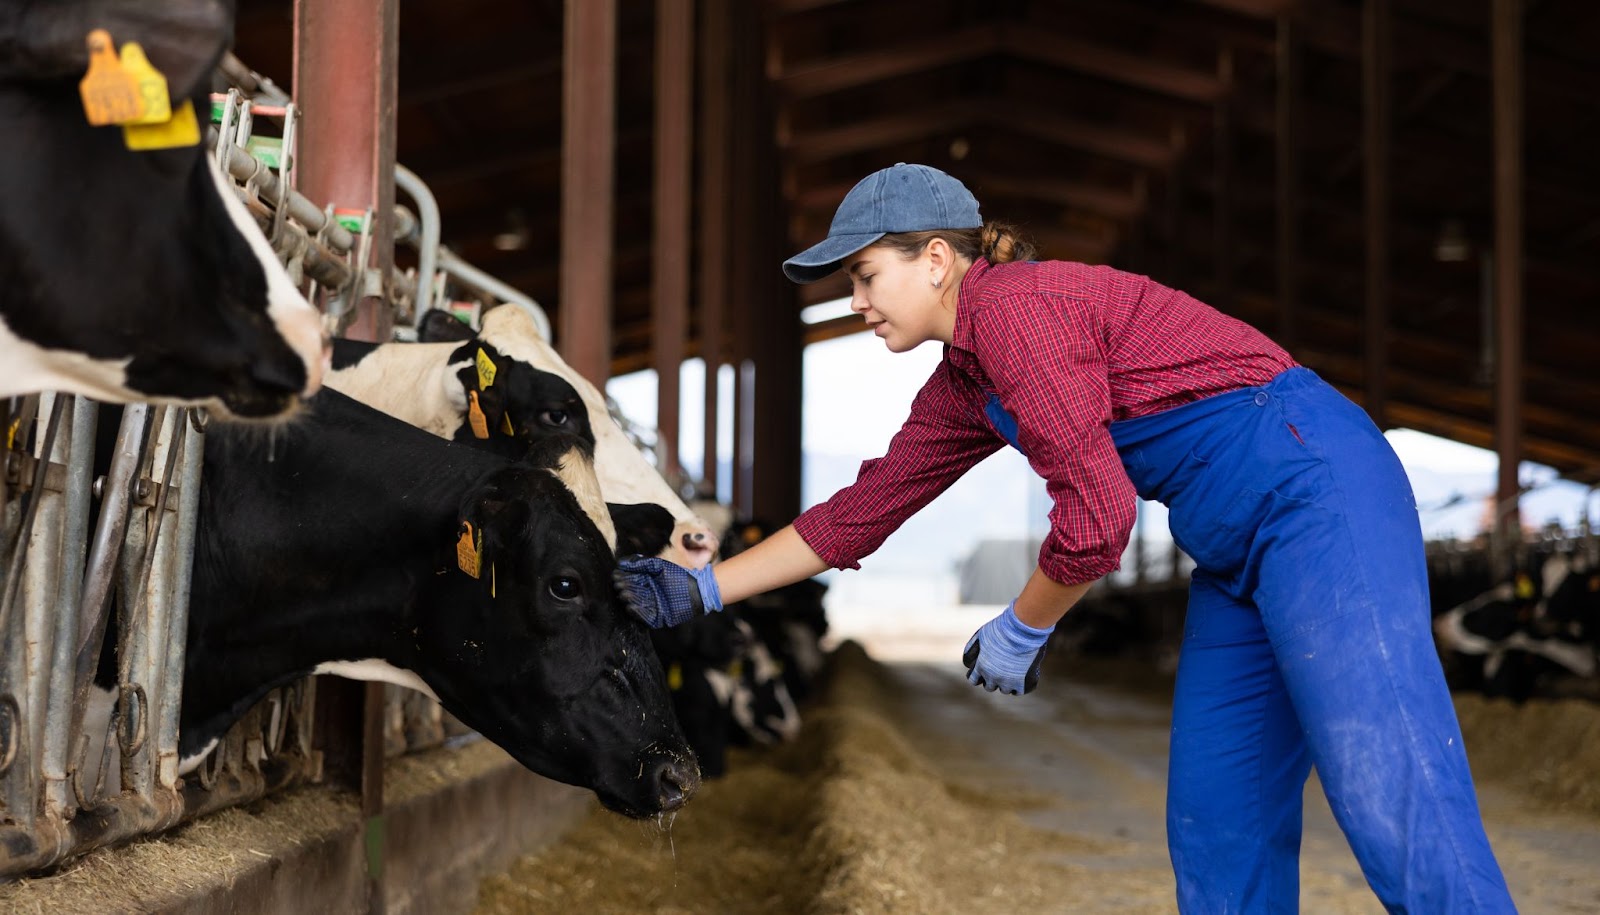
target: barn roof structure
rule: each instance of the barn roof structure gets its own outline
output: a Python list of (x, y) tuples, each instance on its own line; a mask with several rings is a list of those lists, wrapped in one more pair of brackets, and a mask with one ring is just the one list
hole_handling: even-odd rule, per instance
[[(932, 0), (698, 0), (690, 59), (694, 69), (691, 315), (685, 353), (760, 354), (766, 338), (816, 340), (861, 329), (855, 317), (799, 328), (798, 309), (845, 292), (838, 279), (798, 289), (783, 283), (777, 261), (823, 236), (835, 205), (859, 177), (898, 160), (931, 163), (967, 181), (989, 216), (1021, 225), (1049, 257), (1107, 263), (1151, 274), (1261, 328), (1385, 420), (1486, 447), (1495, 443), (1497, 370), (1521, 381), (1515, 417), (1522, 454), (1584, 482), (1600, 481), (1600, 371), (1600, 171), (1592, 166), (1600, 135), (1600, 8), (1587, 0), (1027, 0), (992, 5)], [(410, 0), (400, 4), (397, 159), (429, 183), (442, 205), (444, 243), (469, 260), (562, 312), (564, 22), (572, 0)], [(613, 373), (652, 365), (658, 12), (673, 3), (617, 2), (609, 351)], [(241, 0), (236, 52), (250, 66), (290, 85), (293, 15), (287, 0)], [(797, 354), (768, 359), (771, 375), (798, 373)], [(1496, 116), (1516, 119), (1497, 155)], [(1502, 188), (1497, 223), (1497, 168), (1516, 177)]]

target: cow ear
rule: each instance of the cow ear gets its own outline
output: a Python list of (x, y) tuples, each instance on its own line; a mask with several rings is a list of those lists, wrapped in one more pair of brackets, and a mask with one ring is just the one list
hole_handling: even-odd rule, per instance
[(74, 0), (70, 2), (8, 3), (0, 14), (0, 80), (46, 80), (81, 75), (88, 69), (87, 35), (94, 29), (106, 29), (118, 49), (128, 42), (139, 42), (151, 64), (165, 76), (172, 99), (189, 98), (209, 87), (209, 79), (233, 36), (234, 12), (232, 0)]

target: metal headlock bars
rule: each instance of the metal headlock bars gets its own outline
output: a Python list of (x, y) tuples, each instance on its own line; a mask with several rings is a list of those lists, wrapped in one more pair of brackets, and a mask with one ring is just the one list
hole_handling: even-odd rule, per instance
[[(193, 771), (179, 775), (178, 727), (205, 426), (203, 410), (135, 404), (123, 408), (108, 467), (95, 467), (96, 434), (103, 407), (88, 398), (50, 393), (5, 401), (0, 446), (0, 877), (43, 871), (87, 851), (169, 828), (179, 822), (321, 777), (321, 755), (312, 747), (315, 677), (275, 690), (239, 721)], [(477, 296), (526, 308), (548, 340), (551, 324), (535, 300), (457, 257), (439, 244), (439, 212), (424, 182), (400, 166), (396, 183), (415, 201), (419, 215), (396, 206), (396, 238), (418, 249), (418, 268), (379, 277), (370, 267), (372, 212), (351, 224), (293, 190), (298, 108), (287, 95), (229, 54), (218, 68), (233, 89), (213, 97), (215, 116), (207, 138), (216, 160), (302, 291), (323, 307), (329, 331), (337, 332), (357, 300), (377, 296), (414, 327), (428, 309), (441, 306), (446, 282)], [(391, 687), (386, 736), (387, 756), (440, 744), (453, 735), (471, 734), (422, 694)], [(103, 648), (115, 647), (115, 686), (96, 686)], [(281, 125), (281, 137), (255, 137), (258, 117)], [(416, 337), (406, 327), (396, 337)]]

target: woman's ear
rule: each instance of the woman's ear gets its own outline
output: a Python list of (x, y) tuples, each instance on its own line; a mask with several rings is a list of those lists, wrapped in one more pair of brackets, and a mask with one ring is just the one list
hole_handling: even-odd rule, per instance
[(925, 247), (923, 253), (928, 262), (930, 283), (936, 288), (942, 288), (952, 273), (955, 252), (943, 237), (933, 237)]

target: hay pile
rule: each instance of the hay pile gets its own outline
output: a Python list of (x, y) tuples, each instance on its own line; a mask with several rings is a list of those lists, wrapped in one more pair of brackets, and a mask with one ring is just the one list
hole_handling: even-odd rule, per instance
[(1518, 707), (1506, 700), (1492, 700), (1476, 694), (1457, 694), (1454, 699), (1474, 777), (1509, 785), (1553, 809), (1600, 816), (1600, 706), (1580, 699), (1534, 700)]
[(184, 825), (162, 835), (117, 848), (96, 850), (47, 877), (27, 878), (0, 885), (0, 913), (58, 912), (67, 913), (158, 911), (172, 907), (199, 889), (232, 884), (240, 875), (295, 848), (321, 841), (360, 818), (358, 805), (350, 795), (320, 786), (287, 792), (248, 806), (231, 808)]
[(1049, 860), (1056, 855), (1100, 850), (1099, 843), (1029, 827), (1015, 813), (1026, 796), (951, 784), (940, 775), (934, 762), (916, 752), (892, 723), (894, 686), (855, 644), (849, 644), (836, 651), (827, 687), (796, 742), (767, 753), (737, 755), (726, 778), (712, 783), (668, 826), (642, 825), (599, 810), (562, 843), (520, 861), (510, 872), (484, 882), (478, 911), (487, 915), (575, 910), (609, 913), (655, 912), (664, 915), (739, 912), (809, 913), (816, 915), (982, 910), (1055, 910), (1072, 895), (1075, 867)]

